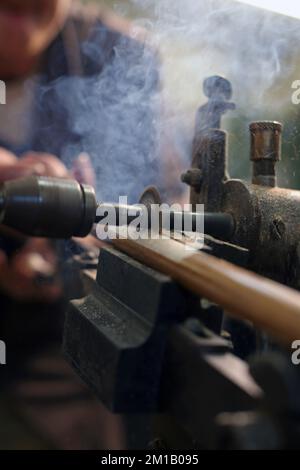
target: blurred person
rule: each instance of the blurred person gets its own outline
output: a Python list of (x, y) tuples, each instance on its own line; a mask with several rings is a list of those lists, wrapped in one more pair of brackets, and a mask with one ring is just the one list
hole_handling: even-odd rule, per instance
[[(41, 175), (59, 177), (75, 177), (82, 182), (95, 184), (99, 198), (113, 200), (119, 195), (128, 195), (130, 200), (135, 202), (145, 185), (158, 183), (159, 179), (155, 127), (156, 97), (159, 81), (155, 54), (144, 44), (142, 32), (105, 10), (84, 8), (70, 0), (0, 0), (0, 79), (6, 82), (6, 104), (0, 106), (0, 181), (31, 175)], [(31, 424), (57, 448), (100, 448), (104, 445), (116, 448), (125, 446), (120, 420), (104, 412), (75, 377), (62, 358), (57, 348), (61, 339), (63, 312), (65, 305), (62, 295), (63, 287), (58, 272), (59, 259), (52, 244), (46, 240), (27, 239), (0, 226), (0, 273), (1, 307), (0, 330), (11, 358), (8, 364), (5, 384), (23, 414), (32, 420)], [(101, 436), (101, 421), (110, 420), (109, 435)], [(48, 285), (36, 282), (42, 275), (53, 280)], [(59, 389), (58, 396), (53, 400), (53, 393)], [(44, 406), (38, 405), (42, 394)], [(66, 403), (65, 395), (70, 396), (70, 401)]]

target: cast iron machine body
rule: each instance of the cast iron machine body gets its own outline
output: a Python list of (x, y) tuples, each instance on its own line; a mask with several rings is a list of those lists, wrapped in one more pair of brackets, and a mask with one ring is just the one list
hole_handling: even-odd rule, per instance
[[(231, 238), (233, 244), (247, 248), (250, 252), (248, 268), (299, 289), (300, 191), (277, 187), (276, 165), (281, 159), (282, 124), (274, 121), (252, 122), (249, 127), (250, 157), (252, 164), (251, 182), (229, 178), (227, 170), (227, 133), (219, 128), (212, 129), (205, 126), (205, 114), (201, 110), (197, 113), (195, 138), (193, 145), (192, 167), (182, 176), (182, 180), (190, 186), (190, 201), (192, 205), (204, 204), (206, 211), (231, 214), (235, 224), (235, 230)], [(205, 82), (204, 90), (209, 98), (208, 104), (204, 105), (205, 109), (218, 98), (219, 104), (217, 112), (220, 116), (232, 107), (227, 101), (231, 95), (229, 82), (221, 77), (212, 77)], [(208, 83), (212, 86), (207, 93)], [(220, 105), (221, 97), (224, 104)]]

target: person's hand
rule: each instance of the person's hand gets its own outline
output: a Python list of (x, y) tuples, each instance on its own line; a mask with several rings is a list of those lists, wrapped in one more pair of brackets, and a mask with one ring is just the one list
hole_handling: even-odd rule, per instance
[(0, 182), (4, 182), (8, 180), (15, 179), (22, 177), (28, 176), (32, 174), (39, 174), (42, 169), (40, 165), (36, 165), (35, 167), (31, 168), (26, 164), (19, 164), (17, 157), (12, 153), (6, 150), (7, 149), (0, 148)]
[(0, 148), (0, 183), (9, 180), (33, 175), (38, 176), (45, 176), (61, 178), (74, 178), (80, 183), (95, 186), (96, 179), (94, 170), (89, 155), (85, 153), (81, 153), (74, 161), (71, 171), (69, 172), (63, 163), (58, 158), (51, 154), (36, 152), (29, 152), (23, 155), (18, 159), (15, 155), (5, 149)]
[(37, 165), (43, 165), (42, 174), (45, 176), (49, 176), (59, 178), (74, 178), (80, 183), (95, 186), (95, 173), (89, 155), (86, 153), (82, 153), (74, 160), (71, 171), (69, 172), (63, 163), (56, 157), (50, 154), (44, 153), (29, 152), (21, 157), (18, 164), (32, 166), (33, 168)]
[(70, 176), (68, 171), (64, 164), (56, 157), (53, 155), (45, 153), (32, 152), (28, 152), (22, 156), (18, 161), (18, 164), (24, 166), (24, 165), (34, 169), (37, 168), (40, 173), (40, 176), (46, 176), (58, 178), (69, 178)]
[(25, 154), (18, 159), (15, 155), (8, 151), (0, 148), (0, 183), (9, 180), (32, 175), (39, 176), (48, 176), (62, 178), (66, 178), (70, 177), (68, 171), (62, 162), (57, 158), (51, 154), (31, 152)]
[(0, 288), (2, 292), (21, 302), (32, 301), (52, 302), (59, 299), (62, 293), (62, 289), (57, 277), (57, 259), (49, 241), (42, 239), (32, 239), (28, 240), (22, 249), (17, 251), (9, 260), (4, 252), (0, 250)]
[(80, 183), (89, 185), (95, 188), (96, 180), (96, 175), (94, 170), (92, 164), (90, 156), (86, 153), (82, 153), (74, 160), (73, 165), (71, 172), (72, 176)]

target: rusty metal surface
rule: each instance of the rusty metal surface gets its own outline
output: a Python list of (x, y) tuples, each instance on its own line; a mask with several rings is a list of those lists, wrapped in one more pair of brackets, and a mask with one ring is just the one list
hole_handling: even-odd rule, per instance
[[(199, 132), (196, 127), (191, 164), (191, 168), (182, 176), (182, 180), (190, 186), (190, 202), (194, 205), (200, 203), (205, 204), (205, 210), (211, 212), (222, 212), (232, 215), (235, 225), (235, 229), (230, 241), (234, 244), (249, 249), (250, 253), (249, 268), (283, 283), (296, 288), (300, 287), (299, 273), (300, 235), (300, 191), (293, 190), (277, 187), (276, 164), (281, 158), (282, 123), (274, 121), (259, 121), (250, 123), (250, 141), (249, 158), (252, 163), (252, 183), (245, 181), (231, 179), (228, 175), (227, 134), (219, 129), (211, 129)], [(220, 94), (219, 89), (220, 83), (212, 76), (209, 89), (209, 99)], [(197, 111), (197, 118), (205, 115), (207, 103)], [(216, 120), (220, 123), (220, 114), (215, 110), (217, 116)], [(228, 96), (222, 95), (224, 100), (229, 99), (231, 92)]]
[(251, 145), (250, 152), (250, 158), (253, 163), (252, 183), (255, 184), (265, 186), (275, 187), (277, 183), (275, 168), (276, 162), (281, 161), (281, 147), (282, 129), (283, 127), (281, 123), (274, 121), (261, 121), (257, 122), (253, 122), (250, 126)]

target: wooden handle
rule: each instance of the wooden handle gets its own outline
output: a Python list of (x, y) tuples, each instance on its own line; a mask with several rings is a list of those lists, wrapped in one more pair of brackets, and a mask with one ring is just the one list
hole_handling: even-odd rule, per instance
[(264, 330), (278, 340), (289, 345), (295, 340), (300, 338), (300, 293), (292, 289), (236, 266), (228, 262), (202, 252), (193, 252), (184, 245), (173, 240), (144, 240), (114, 239), (113, 243), (117, 248), (143, 263), (171, 277), (187, 289), (209, 300), (222, 306), (227, 312), (240, 319), (251, 321), (255, 326)]

